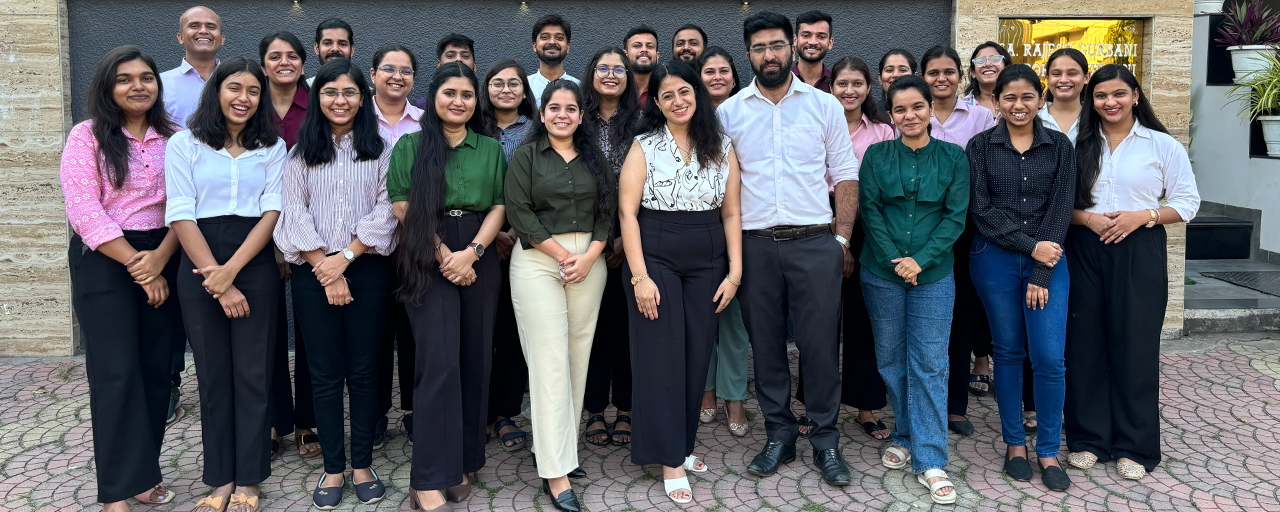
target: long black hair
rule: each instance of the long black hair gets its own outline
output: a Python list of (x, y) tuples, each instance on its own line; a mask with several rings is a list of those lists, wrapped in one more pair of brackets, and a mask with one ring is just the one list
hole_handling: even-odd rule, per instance
[(1167, 128), (1159, 121), (1133, 73), (1122, 65), (1109, 64), (1103, 66), (1093, 73), (1081, 95), (1090, 102), (1082, 109), (1076, 146), (1077, 164), (1077, 184), (1075, 208), (1083, 210), (1095, 206), (1092, 194), (1092, 190), (1099, 176), (1102, 152), (1106, 143), (1101, 134), (1102, 118), (1093, 106), (1093, 95), (1096, 88), (1101, 83), (1118, 79), (1125, 83), (1138, 98), (1132, 109), (1136, 122), (1149, 129), (1168, 134)]
[[(447, 187), (444, 174), (452, 150), (444, 133), (444, 127), (434, 101), (441, 87), (451, 78), (465, 78), (478, 93), (478, 82), (471, 68), (459, 62), (450, 62), (439, 66), (434, 73), (427, 95), (427, 106), (420, 118), (420, 142), (416, 151), (412, 168), (408, 207), (399, 234), (400, 259), (397, 263), (400, 271), (401, 285), (397, 292), (402, 301), (416, 304), (431, 285), (431, 274), (438, 266), (435, 260), (436, 242), (444, 214), (445, 198)], [(478, 132), (475, 112), (467, 122), (467, 127)]]
[(99, 173), (110, 177), (112, 187), (118, 189), (123, 186), (128, 176), (130, 151), (128, 137), (121, 131), (126, 121), (124, 113), (113, 97), (117, 71), (120, 64), (140, 59), (150, 68), (156, 87), (154, 102), (145, 115), (146, 122), (159, 135), (167, 139), (175, 133), (176, 127), (166, 113), (163, 100), (163, 86), (155, 60), (135, 46), (127, 45), (117, 47), (107, 53), (101, 60), (90, 83), (87, 94), (87, 113), (92, 122), (92, 131), (97, 143), (100, 156), (96, 163)]
[(734, 79), (734, 83), (731, 89), (729, 96), (737, 94), (741, 89), (741, 80), (732, 57), (725, 49), (719, 46), (708, 46), (699, 57), (697, 63), (699, 76), (706, 65), (707, 61), (712, 57), (720, 57), (726, 60), (729, 66)]
[(513, 59), (503, 59), (496, 62), (489, 67), (484, 77), (483, 82), (479, 84), (477, 114), (480, 118), (480, 133), (487, 136), (497, 138), (500, 134), (500, 130), (497, 125), (497, 118), (489, 91), (489, 84), (497, 74), (507, 69), (514, 68), (522, 83), (523, 99), (517, 107), (518, 114), (526, 116), (531, 120), (536, 119), (538, 107), (527, 78), (527, 74), (523, 66)]
[(632, 69), (632, 65), (624, 50), (618, 47), (609, 45), (601, 48), (592, 55), (583, 73), (583, 80), (587, 82), (580, 87), (584, 121), (590, 121), (590, 126), (597, 129), (594, 118), (600, 111), (601, 97), (594, 87), (595, 68), (605, 55), (613, 54), (619, 57), (626, 72), (624, 80), (626, 85), (614, 115), (615, 122), (610, 123), (609, 139), (611, 147), (607, 149), (611, 160), (622, 161), (631, 144), (631, 140), (640, 129), (640, 105), (637, 93), (637, 86)]
[(260, 64), (265, 68), (266, 62), (266, 58), (269, 47), (274, 41), (279, 40), (286, 41), (300, 58), (299, 69), (297, 70), (298, 80), (294, 83), (305, 90), (309, 90), (306, 80), (305, 72), (306, 52), (302, 43), (298, 37), (287, 30), (264, 36), (260, 41), (259, 48)]
[(723, 164), (727, 155), (723, 149), (724, 131), (715, 113), (709, 93), (696, 71), (678, 58), (658, 65), (649, 77), (648, 99), (645, 104), (643, 125), (641, 133), (652, 134), (662, 131), (668, 121), (658, 107), (660, 87), (663, 80), (669, 76), (683, 80), (693, 88), (695, 95), (695, 108), (687, 130), (691, 152), (695, 153), (702, 170)]
[(861, 108), (862, 113), (872, 122), (883, 124), (892, 124), (886, 113), (879, 108), (874, 97), (871, 93), (871, 85), (873, 81), (870, 69), (866, 62), (856, 56), (846, 56), (836, 61), (830, 69), (832, 80), (836, 79), (842, 71), (849, 70), (863, 74), (869, 92), (865, 96)]
[(260, 93), (258, 107), (238, 136), (238, 144), (247, 150), (274, 146), (279, 140), (279, 130), (272, 118), (270, 88), (262, 67), (257, 63), (241, 57), (232, 57), (218, 65), (203, 89), (197, 109), (188, 120), (188, 127), (196, 139), (216, 150), (222, 149), (227, 145), (230, 134), (223, 115), (220, 97), (222, 84), (231, 76), (238, 73), (247, 73), (255, 77), (260, 83)]
[(361, 104), (355, 112), (352, 129), (352, 145), (356, 152), (355, 161), (375, 160), (381, 156), (386, 144), (380, 135), (373, 107), (373, 99), (367, 79), (361, 69), (345, 58), (338, 58), (325, 63), (318, 72), (309, 95), (308, 106), (304, 119), (299, 129), (298, 137), (292, 157), (303, 159), (308, 166), (315, 166), (332, 162), (336, 158), (335, 141), (333, 141), (330, 121), (324, 114), (320, 105), (320, 93), (324, 86), (344, 75), (353, 81), (361, 96)]
[(1007, 50), (1001, 45), (992, 41), (987, 41), (978, 45), (974, 50), (971, 56), (968, 69), (968, 83), (965, 94), (972, 95), (979, 93), (979, 85), (975, 75), (976, 71), (976, 67), (972, 61), (978, 54), (982, 50), (986, 48), (994, 48), (1003, 58), (1003, 63), (1006, 68), (1013, 64), (1011, 56)]
[[(577, 84), (565, 79), (558, 79), (549, 83), (545, 89), (540, 100), (543, 115), (554, 93), (562, 90), (572, 92), (583, 118), (581, 123), (573, 133), (573, 144), (596, 183), (596, 202), (595, 223), (612, 223), (615, 191), (607, 174), (613, 171), (612, 166), (599, 147), (595, 136), (594, 123), (585, 115), (583, 90)], [(535, 142), (550, 137), (545, 122), (539, 117), (526, 141)], [(626, 95), (635, 96), (628, 91)]]
[[(1055, 60), (1062, 57), (1066, 57), (1072, 59), (1081, 69), (1083, 74), (1088, 75), (1089, 65), (1086, 57), (1080, 50), (1068, 47), (1063, 47), (1053, 52), (1049, 57), (1045, 64), (1045, 71), (1046, 77), (1049, 76), (1049, 69)], [(1046, 97), (1047, 102), (1054, 102), (1052, 88), (1047, 90)], [(1079, 97), (1082, 106), (1085, 102), (1086, 96), (1082, 93)]]

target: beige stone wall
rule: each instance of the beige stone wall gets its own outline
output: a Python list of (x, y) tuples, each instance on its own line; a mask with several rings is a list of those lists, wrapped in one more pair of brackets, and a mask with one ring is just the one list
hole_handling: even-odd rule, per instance
[(68, 231), (58, 175), (59, 162), (64, 136), (69, 127), (68, 60), (66, 56), (66, 0), (0, 0), (0, 119), (0, 355), (64, 355), (73, 353), (69, 277), (66, 260)]
[[(997, 39), (999, 18), (1076, 17), (1148, 17), (1146, 67), (1144, 71), (1144, 87), (1158, 116), (1175, 137), (1187, 145), (1189, 138), (1192, 35), (1193, 24), (1192, 2), (1185, 0), (1148, 0), (1140, 2), (1119, 2), (1112, 0), (1076, 0), (1069, 2), (1051, 2), (1024, 0), (955, 0), (954, 45), (964, 55), (981, 42)], [(1185, 262), (1185, 224), (1168, 225), (1169, 283), (1169, 302), (1164, 327), (1165, 337), (1181, 336), (1183, 322), (1183, 293)]]

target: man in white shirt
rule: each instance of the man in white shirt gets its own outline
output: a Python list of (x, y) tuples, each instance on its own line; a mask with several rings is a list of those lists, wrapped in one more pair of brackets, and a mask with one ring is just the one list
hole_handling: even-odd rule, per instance
[[(354, 36), (350, 25), (343, 20), (336, 18), (330, 18), (321, 22), (316, 28), (313, 49), (319, 60), (321, 66), (333, 59), (342, 58), (351, 60), (354, 52)], [(316, 78), (312, 76), (306, 82), (309, 88)]]
[(225, 42), (220, 17), (211, 9), (201, 6), (189, 8), (181, 17), (177, 39), (185, 48), (184, 60), (178, 67), (161, 73), (160, 77), (164, 88), (164, 100), (166, 111), (175, 123), (185, 128), (187, 119), (196, 109), (205, 83), (219, 64), (217, 54)]
[(564, 70), (563, 61), (570, 49), (571, 29), (570, 24), (559, 15), (549, 14), (539, 19), (534, 25), (532, 31), (532, 46), (539, 60), (539, 70), (528, 76), (529, 86), (536, 102), (540, 106), (542, 93), (550, 82), (557, 79), (565, 79), (578, 84), (580, 80), (567, 74)]
[[(807, 415), (816, 423), (810, 434), (815, 464), (828, 484), (848, 485), (851, 474), (839, 451), (840, 435), (837, 425), (841, 394), (837, 340), (843, 266), (853, 264), (847, 247), (857, 209), (857, 163), (838, 99), (802, 82), (792, 74), (792, 27), (786, 17), (765, 11), (751, 16), (744, 23), (744, 38), (756, 80), (716, 109), (722, 124), (733, 144), (741, 165), (744, 277), (738, 294), (754, 354), (757, 393), (766, 424), (768, 443), (747, 469), (756, 476), (769, 476), (794, 459), (798, 425), (790, 407), (791, 383), (786, 344), (788, 315), (794, 320), (796, 344), (799, 349)], [(836, 233), (831, 232), (832, 213), (828, 200), (827, 175), (836, 183)]]

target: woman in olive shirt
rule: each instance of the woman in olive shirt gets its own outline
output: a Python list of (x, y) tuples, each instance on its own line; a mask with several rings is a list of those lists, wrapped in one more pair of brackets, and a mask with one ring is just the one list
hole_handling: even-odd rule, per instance
[(446, 501), (463, 501), (472, 487), (466, 475), (483, 467), (491, 345), (499, 291), (499, 262), (494, 252), (486, 251), (505, 219), (503, 183), (507, 163), (498, 141), (475, 133), (477, 79), (469, 67), (455, 62), (438, 67), (427, 97), (433, 100), (420, 119), (421, 131), (401, 136), (392, 151), (386, 187), (396, 216), (400, 221), (400, 294), (413, 329), (416, 347), (414, 411), (431, 411), (415, 423), (411, 477), (410, 507), (431, 510), (451, 510)]
[(861, 256), (861, 278), (865, 301), (875, 337), (877, 365), (886, 385), (896, 419), (892, 445), (881, 459), (890, 470), (910, 467), (936, 503), (955, 503), (957, 493), (942, 468), (948, 461), (946, 410), (949, 332), (955, 291), (952, 247), (963, 230), (969, 199), (969, 165), (964, 151), (957, 145), (933, 139), (928, 132), (933, 102), (926, 83), (916, 76), (903, 76), (894, 81), (886, 96), (889, 112), (901, 135), (898, 139), (873, 144), (866, 152), (860, 168), (860, 209), (866, 238)]
[(512, 302), (528, 367), (534, 448), (539, 476), (556, 509), (576, 512), (581, 508), (567, 477), (578, 468), (577, 435), (583, 403), (589, 358), (606, 278), (604, 259), (600, 258), (612, 234), (614, 214), (614, 179), (607, 160), (583, 125), (582, 93), (577, 85), (567, 80), (555, 80), (546, 87), (541, 98), (541, 120), (527, 143), (516, 150), (505, 185), (511, 208), (507, 218), (519, 237), (519, 248), (512, 251), (510, 273)]

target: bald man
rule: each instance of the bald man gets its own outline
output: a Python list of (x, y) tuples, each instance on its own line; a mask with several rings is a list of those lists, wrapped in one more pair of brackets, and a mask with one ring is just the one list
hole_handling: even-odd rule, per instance
[(163, 72), (161, 78), (164, 88), (164, 100), (166, 109), (173, 121), (185, 128), (187, 119), (195, 110), (205, 83), (219, 64), (217, 54), (225, 42), (220, 17), (211, 9), (201, 6), (189, 8), (181, 17), (176, 39), (185, 49), (185, 55), (181, 64), (176, 68)]

